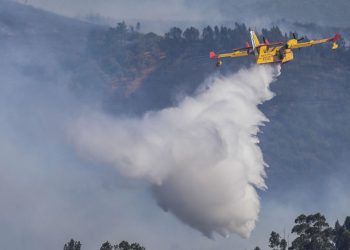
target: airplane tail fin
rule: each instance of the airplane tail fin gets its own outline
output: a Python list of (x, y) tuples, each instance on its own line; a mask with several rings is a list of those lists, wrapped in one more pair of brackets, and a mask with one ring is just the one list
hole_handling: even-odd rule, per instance
[(212, 50), (209, 54), (210, 59), (218, 58), (217, 57), (217, 56), (215, 52), (213, 51)]
[(251, 40), (253, 49), (254, 50), (254, 54), (256, 55), (258, 54), (257, 47), (261, 46), (260, 45), (260, 43), (255, 32), (254, 31), (250, 31)]
[(339, 47), (338, 42), (339, 41), (341, 37), (339, 33), (334, 34), (336, 35), (330, 40), (333, 41), (332, 49), (337, 49)]
[(222, 65), (222, 61), (219, 59), (219, 55), (218, 55), (213, 51), (212, 50), (209, 54), (210, 59), (215, 59), (217, 60), (216, 65), (216, 67), (218, 67)]

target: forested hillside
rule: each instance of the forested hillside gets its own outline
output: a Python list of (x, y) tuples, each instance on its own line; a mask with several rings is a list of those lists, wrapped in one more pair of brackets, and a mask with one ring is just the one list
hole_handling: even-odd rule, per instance
[[(343, 45), (336, 51), (331, 51), (330, 44), (295, 51), (295, 60), (283, 66), (281, 76), (270, 86), (277, 96), (259, 107), (270, 120), (258, 135), (265, 160), (269, 165), (266, 179), (268, 190), (258, 193), (261, 200), (261, 213), (250, 242), (236, 238), (214, 241), (204, 238), (196, 231), (184, 226), (169, 214), (160, 212), (148, 187), (140, 191), (136, 186), (145, 184), (122, 179), (112, 167), (84, 160), (74, 149), (66, 128), (83, 113), (103, 109), (113, 116), (120, 117), (140, 116), (149, 110), (158, 110), (175, 105), (185, 96), (192, 95), (208, 76), (233, 74), (240, 69), (254, 66), (254, 57), (228, 60), (218, 69), (209, 58), (209, 51), (223, 52), (244, 46), (249, 37), (247, 25), (232, 23), (223, 26), (212, 24), (204, 29), (190, 26), (186, 29), (172, 28), (164, 35), (142, 32), (142, 23), (133, 27), (123, 22), (110, 27), (100, 26), (61, 16), (12, 1), (0, 0), (0, 31), (1, 121), (0, 196), (2, 200), (0, 238), (4, 249), (61, 249), (67, 239), (73, 237), (83, 241), (66, 244), (76, 249), (98, 249), (105, 240), (135, 240), (149, 249), (183, 249), (183, 241), (189, 249), (252, 249), (257, 245), (264, 247), (270, 231), (274, 230), (282, 235), (284, 226), (289, 233), (293, 227), (285, 223), (300, 214), (313, 214), (319, 211), (326, 214), (331, 227), (339, 219), (330, 236), (341, 246), (349, 248), (349, 218), (345, 219), (348, 214), (349, 200), (348, 184), (350, 152), (350, 98), (350, 51)], [(311, 38), (333, 36), (333, 28), (310, 24), (299, 24), (289, 30), (287, 25), (259, 30), (259, 38), (266, 37), (271, 42), (288, 40), (294, 30), (300, 38), (304, 32)], [(299, 218), (298, 222), (313, 230), (312, 220), (324, 221), (322, 216), (311, 215)]]
[[(260, 138), (266, 161), (271, 166), (268, 170), (268, 184), (272, 193), (279, 192), (283, 193), (291, 186), (296, 184), (301, 188), (317, 186), (320, 190), (327, 187), (327, 177), (345, 170), (342, 163), (346, 161), (350, 140), (348, 135), (350, 88), (348, 80), (350, 76), (350, 53), (342, 42), (341, 48), (335, 51), (330, 50), (330, 45), (312, 47), (295, 52), (295, 60), (283, 66), (281, 75), (272, 87), (277, 97), (260, 107), (271, 121), (262, 131)], [(192, 26), (184, 30), (174, 27), (162, 37), (153, 33), (141, 34), (136, 27), (129, 27), (123, 22), (114, 27), (90, 33), (86, 49), (87, 57), (86, 64), (94, 63), (99, 76), (99, 83), (92, 82), (94, 91), (102, 91), (106, 110), (115, 113), (141, 114), (149, 110), (157, 110), (174, 104), (179, 97), (190, 94), (211, 74), (228, 74), (244, 67), (249, 67), (255, 62), (253, 57), (225, 61), (222, 67), (218, 69), (208, 57), (208, 52), (212, 50), (220, 52), (243, 46), (249, 37), (249, 28), (242, 24), (235, 24), (233, 28), (220, 26), (207, 27), (200, 31)], [(287, 40), (292, 37), (292, 33), (282, 33), (278, 27), (263, 29), (259, 36), (268, 38), (270, 42)], [(78, 84), (80, 88), (86, 88), (83, 71), (77, 70), (74, 84)]]
[[(249, 37), (249, 27), (243, 24), (233, 24), (229, 27), (221, 26), (209, 26), (201, 30), (191, 26), (184, 30), (174, 27), (163, 36), (152, 33), (143, 34), (140, 30), (141, 23), (134, 27), (122, 22), (113, 27), (98, 26), (66, 18), (30, 7), (2, 0), (0, 14), (0, 41), (4, 53), (12, 53), (12, 45), (17, 42), (24, 50), (30, 63), (21, 66), (26, 75), (46, 80), (48, 71), (43, 71), (43, 63), (49, 55), (44, 53), (45, 60), (32, 55), (34, 51), (49, 50), (60, 60), (60, 66), (70, 77), (70, 84), (76, 95), (84, 99), (101, 101), (108, 112), (139, 115), (149, 110), (156, 110), (175, 104), (180, 97), (193, 94), (197, 87), (211, 74), (229, 74), (243, 67), (250, 67), (254, 61), (253, 57), (224, 61), (222, 68), (216, 68), (208, 56), (209, 51), (221, 52), (244, 46)], [(338, 178), (341, 183), (345, 181), (342, 173), (347, 170), (346, 165), (350, 143), (348, 129), (350, 121), (349, 112), (349, 81), (350, 51), (342, 45), (337, 51), (330, 50), (330, 46), (324, 45), (296, 51), (294, 61), (283, 66), (282, 73), (277, 82), (273, 83), (272, 88), (276, 95), (274, 99), (260, 107), (271, 121), (261, 130), (260, 139), (266, 162), (270, 165), (268, 172), (269, 193), (284, 192), (292, 186), (302, 187), (309, 186), (327, 189), (329, 177)], [(277, 27), (263, 29), (259, 38), (266, 37), (270, 42), (287, 40), (293, 35), (284, 33)], [(313, 24), (306, 25), (298, 24), (292, 27), (313, 34), (319, 38), (329, 30)]]

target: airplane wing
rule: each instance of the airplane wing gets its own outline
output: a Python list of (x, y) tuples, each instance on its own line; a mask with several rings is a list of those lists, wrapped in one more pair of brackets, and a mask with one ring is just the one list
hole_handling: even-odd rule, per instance
[(219, 60), (223, 58), (227, 58), (240, 57), (247, 56), (253, 53), (252, 49), (253, 48), (249, 46), (249, 47), (234, 49), (232, 52), (220, 54), (217, 54), (213, 51), (212, 50), (209, 54), (210, 59), (215, 59)]
[(299, 43), (298, 44), (297, 40), (291, 40), (291, 41), (287, 43), (289, 49), (297, 49), (301, 48), (308, 47), (315, 45), (321, 44), (329, 42), (333, 42), (333, 46), (332, 49), (336, 49), (338, 48), (338, 44), (337, 43), (340, 39), (341, 37), (339, 33), (336, 33), (336, 34), (334, 37), (330, 38), (315, 40), (311, 40), (307, 42)]
[(210, 52), (210, 58), (213, 59), (231, 58), (240, 57), (248, 56), (250, 54), (248, 50), (246, 49), (242, 50), (236, 50), (230, 53), (216, 54), (214, 51)]
[(253, 50), (249, 47), (245, 47), (247, 48), (236, 49), (232, 51), (234, 52), (228, 53), (217, 54), (213, 51), (211, 51), (209, 55), (210, 59), (215, 59), (217, 60), (216, 65), (218, 68), (222, 63), (222, 58), (232, 58), (248, 56), (248, 55), (253, 54)]
[(263, 44), (268, 47), (278, 47), (278, 46), (286, 44), (285, 42), (274, 42), (276, 43), (273, 43)]

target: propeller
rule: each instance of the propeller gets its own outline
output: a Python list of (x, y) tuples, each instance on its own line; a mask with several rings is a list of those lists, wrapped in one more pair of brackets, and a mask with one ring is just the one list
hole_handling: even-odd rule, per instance
[(265, 39), (264, 35), (263, 37), (263, 41), (265, 45), (269, 45), (271, 43), (266, 39)]
[(298, 39), (295, 33), (291, 33), (293, 34), (293, 38), (299, 42), (300, 41), (304, 40), (304, 37)]

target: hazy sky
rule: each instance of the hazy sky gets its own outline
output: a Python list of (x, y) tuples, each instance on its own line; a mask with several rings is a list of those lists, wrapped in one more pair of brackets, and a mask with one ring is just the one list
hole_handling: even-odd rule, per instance
[(205, 1), (201, 2), (184, 0), (130, 0), (126, 1), (122, 0), (104, 0), (100, 1), (94, 0), (63, 0), (59, 1), (55, 0), (29, 0), (30, 4), (60, 13), (65, 15), (76, 16), (90, 14), (99, 14), (118, 19), (131, 19), (162, 20), (200, 20), (216, 16), (220, 17), (218, 10), (215, 6), (215, 1)]
[(338, 25), (347, 26), (350, 20), (349, 19), (348, 11), (350, 7), (350, 2), (347, 0), (336, 0), (332, 1), (324, 0), (248, 0), (244, 1), (238, 0), (205, 0), (201, 1), (195, 0), (128, 0), (129, 1), (120, 0), (28, 0), (29, 4), (43, 8), (62, 14), (70, 16), (85, 16), (91, 14), (98, 14), (118, 20), (125, 19), (168, 21), (203, 21), (210, 22), (231, 20), (241, 22), (247, 22), (251, 25), (257, 25), (280, 19), (286, 19), (299, 20), (303, 22), (313, 22), (326, 25)]
[[(80, 156), (66, 134), (67, 125), (89, 109), (75, 97), (67, 87), (70, 77), (69, 72), (64, 71), (49, 42), (33, 22), (27, 34), (37, 34), (34, 41), (18, 35), (18, 30), (12, 29), (2, 22), (1, 32), (19, 37), (18, 41), (2, 39), (0, 49), (0, 172), (0, 242), (5, 249), (26, 249), (30, 250), (45, 249), (62, 249), (64, 243), (72, 237), (82, 241), (84, 250), (96, 250), (102, 242), (108, 240), (114, 243), (121, 240), (138, 241), (151, 250), (199, 249), (203, 250), (226, 249), (253, 249), (254, 245), (267, 246), (268, 230), (283, 232), (284, 226), (288, 232), (293, 218), (302, 212), (307, 213), (317, 211), (317, 205), (303, 205), (310, 197), (303, 197), (297, 189), (289, 204), (281, 204), (277, 200), (263, 200), (260, 217), (250, 239), (245, 240), (234, 235), (228, 239), (219, 237), (215, 240), (210, 240), (160, 208), (156, 203), (150, 183), (132, 181), (124, 178), (108, 164), (94, 163)], [(163, 1), (61, 0), (29, 0), (29, 3), (71, 16), (84, 15), (92, 12), (114, 17), (179, 20), (190, 19), (194, 20), (216, 18), (219, 13), (224, 13), (222, 6), (215, 1), (190, 1)], [(336, 178), (330, 182), (330, 193), (322, 195), (326, 201), (330, 196), (338, 208), (329, 207), (324, 210), (327, 215), (337, 212), (341, 216), (348, 212), (349, 201), (342, 199), (347, 195), (332, 196), (341, 189)], [(53, 28), (42, 19), (42, 25)]]

